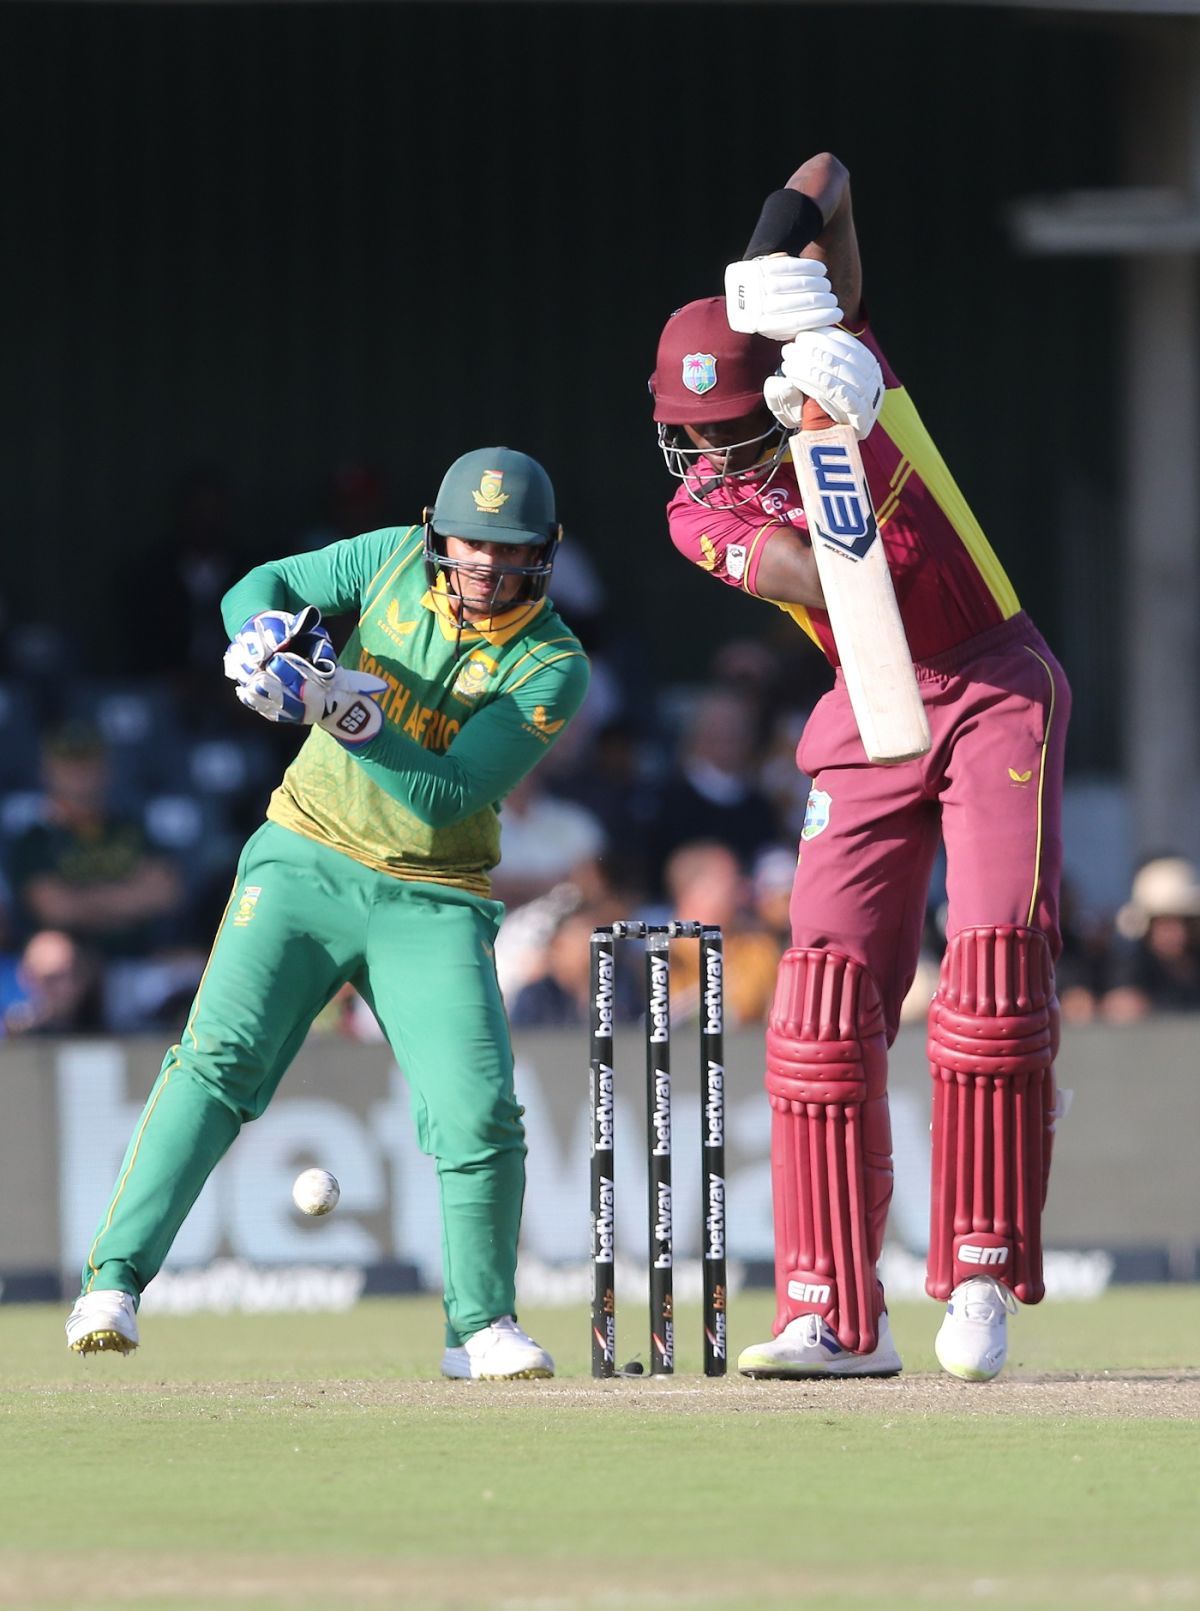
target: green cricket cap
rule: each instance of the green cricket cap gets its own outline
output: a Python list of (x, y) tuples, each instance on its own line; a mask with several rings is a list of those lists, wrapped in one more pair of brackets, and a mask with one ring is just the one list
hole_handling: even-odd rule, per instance
[(558, 533), (553, 486), (547, 473), (537, 461), (522, 452), (503, 447), (477, 449), (458, 458), (446, 471), (428, 520), (439, 536), (455, 536), (518, 545), (530, 543), (544, 544)]

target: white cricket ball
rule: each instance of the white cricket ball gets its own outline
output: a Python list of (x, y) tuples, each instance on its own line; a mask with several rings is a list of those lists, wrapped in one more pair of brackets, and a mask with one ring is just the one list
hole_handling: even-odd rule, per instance
[(311, 1216), (326, 1215), (334, 1209), (340, 1199), (340, 1187), (335, 1177), (329, 1171), (319, 1168), (311, 1168), (304, 1171), (296, 1178), (292, 1190), (293, 1201), (304, 1214)]

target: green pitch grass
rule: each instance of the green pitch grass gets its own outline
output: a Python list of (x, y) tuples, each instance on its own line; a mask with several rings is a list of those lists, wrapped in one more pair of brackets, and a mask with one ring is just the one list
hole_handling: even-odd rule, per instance
[[(525, 1311), (523, 1321), (560, 1359), (554, 1383), (474, 1384), (439, 1381), (439, 1306), (428, 1300), (370, 1301), (344, 1316), (145, 1318), (139, 1355), (78, 1360), (66, 1352), (58, 1309), (0, 1309), (0, 1605), (47, 1608), (410, 1608), (523, 1611), (750, 1611), (815, 1604), (903, 1611), (910, 1607), (1101, 1608), (1200, 1604), (1200, 1288), (1154, 1288), (1022, 1312), (1014, 1324), (1010, 1368), (998, 1383), (971, 1387), (936, 1373), (931, 1344), (939, 1310), (932, 1303), (895, 1305), (891, 1319), (907, 1372), (891, 1382), (803, 1384), (703, 1380), (698, 1371), (698, 1314), (680, 1311), (681, 1374), (673, 1379), (591, 1383), (583, 1310)], [(770, 1300), (757, 1293), (734, 1302), (733, 1349), (770, 1334)], [(638, 1352), (643, 1316), (628, 1304), (621, 1312), (622, 1353)]]

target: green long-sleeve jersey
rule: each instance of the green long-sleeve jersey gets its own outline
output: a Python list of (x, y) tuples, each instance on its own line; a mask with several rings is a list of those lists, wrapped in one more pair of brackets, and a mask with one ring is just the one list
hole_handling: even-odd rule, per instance
[(454, 885), (487, 896), (500, 849), (499, 803), (556, 741), (583, 701), (589, 677), (587, 656), (548, 600), (522, 604), (475, 625), (458, 626), (443, 587), (429, 588), (423, 563), (423, 528), (384, 529), (257, 567), (231, 589), (221, 603), (224, 621), (231, 638), (252, 615), (273, 607), (294, 612), (311, 603), (328, 616), (358, 610), (358, 623), (340, 659), (385, 680), (389, 688), (377, 698), (385, 718), (380, 735), (351, 751), (320, 728), (314, 728), (268, 803), (268, 818), (395, 877)]

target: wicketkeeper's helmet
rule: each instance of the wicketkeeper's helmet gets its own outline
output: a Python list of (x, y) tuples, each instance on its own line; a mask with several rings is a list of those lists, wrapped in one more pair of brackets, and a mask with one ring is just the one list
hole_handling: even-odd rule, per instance
[(444, 539), (451, 536), (516, 546), (534, 544), (542, 551), (531, 564), (501, 567), (490, 573), (498, 579), (515, 574), (527, 579), (518, 597), (523, 600), (535, 600), (545, 595), (562, 529), (556, 518), (554, 489), (546, 471), (536, 460), (521, 452), (504, 447), (477, 449), (456, 459), (444, 476), (434, 505), (425, 511), (425, 568), (431, 587), (439, 574), (471, 569), (468, 562), (455, 562), (446, 558)]

